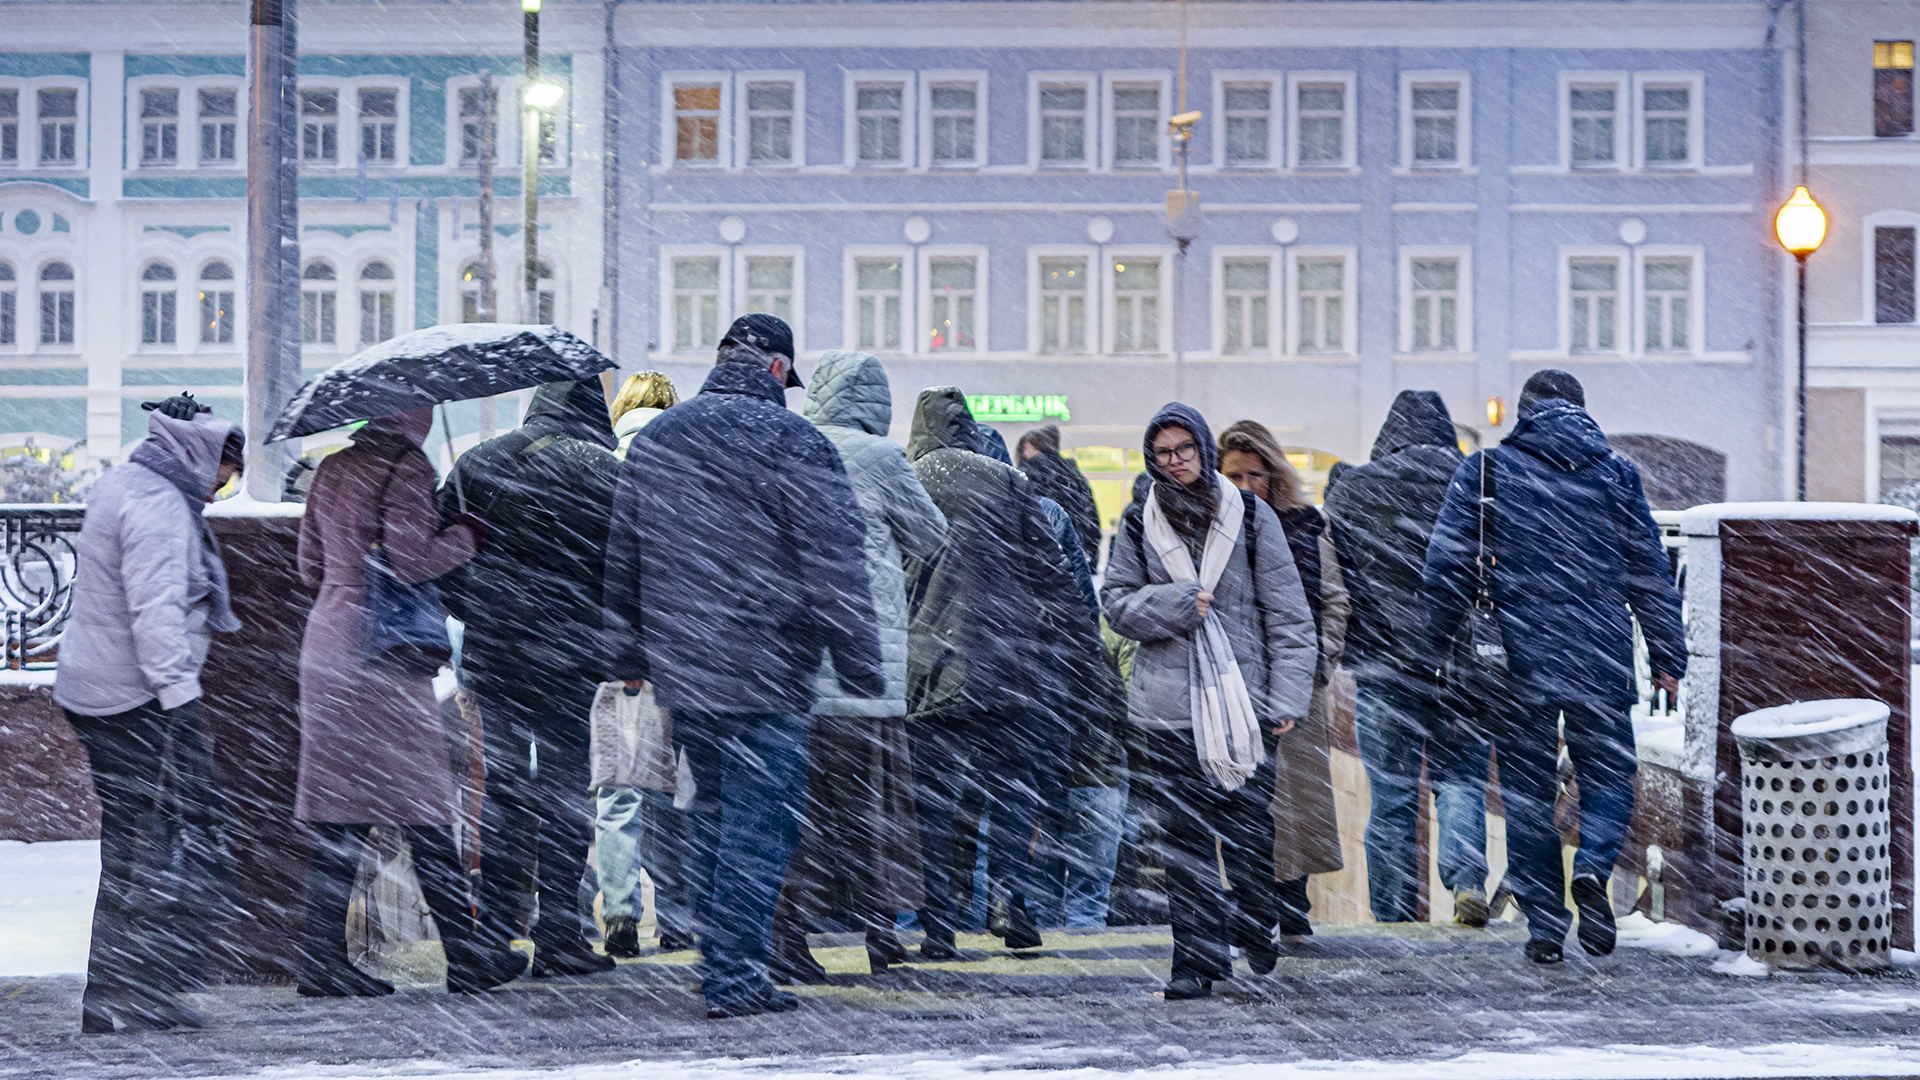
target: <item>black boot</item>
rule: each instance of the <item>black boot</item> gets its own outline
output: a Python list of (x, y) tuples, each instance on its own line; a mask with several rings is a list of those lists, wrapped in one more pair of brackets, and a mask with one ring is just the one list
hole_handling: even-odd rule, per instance
[(471, 940), (449, 940), (444, 943), (447, 960), (446, 988), (450, 994), (482, 993), (519, 978), (528, 968), (528, 958), (522, 953), (504, 946), (488, 947)]
[(127, 1031), (151, 1031), (181, 1028), (197, 1029), (203, 1026), (201, 1017), (170, 994), (124, 990), (109, 991), (90, 983), (82, 996), (82, 1034), (114, 1034), (117, 1028)]
[(812, 955), (803, 927), (793, 922), (777, 922), (774, 927), (768, 966), (768, 978), (772, 983), (780, 985), (825, 985), (829, 982), (825, 970)]
[(323, 824), (314, 825), (318, 837), (308, 867), (303, 953), (297, 977), (297, 992), (304, 997), (369, 997), (389, 995), (395, 991), (392, 984), (362, 972), (352, 964), (346, 949), (345, 930), (351, 890), (367, 833), (368, 826)]
[(905, 947), (891, 928), (878, 925), (870, 925), (865, 934), (865, 941), (871, 974), (886, 974), (891, 965), (910, 963), (910, 959)]
[(1023, 899), (997, 901), (993, 906), (989, 919), (989, 931), (1002, 939), (1009, 950), (1027, 950), (1040, 948), (1043, 943), (1040, 933), (1026, 909)]
[(594, 952), (584, 939), (577, 936), (573, 940), (561, 942), (536, 943), (530, 975), (535, 978), (587, 975), (613, 970), (617, 965), (612, 957)]
[(623, 959), (635, 958), (640, 956), (637, 929), (637, 921), (630, 916), (617, 916), (605, 919), (605, 948), (608, 955)]

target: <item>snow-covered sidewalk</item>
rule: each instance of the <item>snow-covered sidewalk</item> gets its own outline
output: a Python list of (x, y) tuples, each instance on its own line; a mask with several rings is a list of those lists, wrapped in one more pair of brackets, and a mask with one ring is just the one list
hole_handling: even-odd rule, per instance
[(90, 928), (99, 875), (100, 842), (83, 840), (33, 843), (0, 840), (0, 976), (38, 976), (85, 971), (90, 938)]

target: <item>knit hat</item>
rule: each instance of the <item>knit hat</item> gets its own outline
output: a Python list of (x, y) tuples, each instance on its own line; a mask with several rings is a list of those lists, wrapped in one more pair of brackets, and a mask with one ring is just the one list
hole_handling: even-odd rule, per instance
[(1565, 371), (1557, 369), (1544, 369), (1531, 376), (1524, 385), (1517, 409), (1518, 416), (1524, 417), (1538, 405), (1551, 400), (1562, 400), (1583, 408), (1585, 404), (1583, 387), (1575, 376)]

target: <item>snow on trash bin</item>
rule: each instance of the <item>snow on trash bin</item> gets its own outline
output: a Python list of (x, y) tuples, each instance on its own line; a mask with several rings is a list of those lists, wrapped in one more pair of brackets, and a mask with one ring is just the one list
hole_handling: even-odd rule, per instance
[(1866, 698), (1801, 702), (1752, 712), (1735, 719), (1731, 729), (1741, 752), (1748, 956), (1776, 968), (1868, 971), (1890, 964), (1892, 931), (1888, 743), (1889, 706)]

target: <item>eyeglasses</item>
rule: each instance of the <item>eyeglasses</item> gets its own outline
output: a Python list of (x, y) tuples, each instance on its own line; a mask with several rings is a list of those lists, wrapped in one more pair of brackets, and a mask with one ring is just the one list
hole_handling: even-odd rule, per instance
[(1157, 448), (1154, 452), (1154, 460), (1162, 466), (1170, 465), (1177, 461), (1183, 463), (1191, 462), (1196, 459), (1199, 451), (1198, 444), (1192, 440), (1170, 448)]

